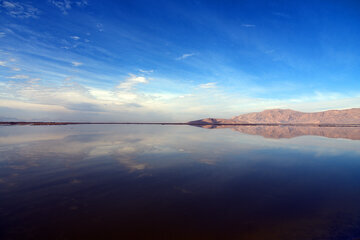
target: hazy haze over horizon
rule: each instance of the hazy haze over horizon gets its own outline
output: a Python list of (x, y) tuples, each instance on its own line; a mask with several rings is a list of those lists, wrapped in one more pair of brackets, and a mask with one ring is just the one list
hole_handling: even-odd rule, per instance
[(227, 118), (244, 113), (274, 108), (284, 108), (307, 112), (360, 107), (360, 48), (358, 44), (360, 40), (360, 3), (356, 1), (290, 1), (221, 1), (136, 1), (104, 2), (92, 0), (0, 1), (0, 121), (8, 120), (95, 121), (187, 121), (206, 117)]

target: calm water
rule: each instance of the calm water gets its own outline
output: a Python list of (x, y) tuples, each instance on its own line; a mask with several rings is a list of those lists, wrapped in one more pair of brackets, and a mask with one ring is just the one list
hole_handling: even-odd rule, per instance
[(0, 239), (262, 239), (302, 239), (360, 239), (360, 140), (359, 129), (259, 127), (208, 129), (188, 126), (110, 125), (64, 126), (0, 126)]

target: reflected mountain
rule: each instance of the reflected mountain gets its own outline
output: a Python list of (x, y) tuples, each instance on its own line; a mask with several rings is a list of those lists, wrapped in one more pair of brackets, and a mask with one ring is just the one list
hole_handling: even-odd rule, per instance
[(228, 128), (233, 130), (239, 132), (251, 135), (259, 135), (268, 138), (278, 139), (283, 138), (291, 138), (308, 135), (325, 137), (330, 138), (341, 138), (355, 140), (360, 140), (360, 127), (328, 127), (306, 126), (272, 126), (260, 125), (256, 126), (236, 125), (197, 125), (198, 127), (210, 129), (221, 129)]

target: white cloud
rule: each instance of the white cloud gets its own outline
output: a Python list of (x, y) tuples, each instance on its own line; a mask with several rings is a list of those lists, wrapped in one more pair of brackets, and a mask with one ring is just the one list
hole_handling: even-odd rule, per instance
[[(0, 66), (9, 68), (13, 70), (14, 71), (20, 71), (21, 69), (17, 67), (13, 67), (6, 64), (8, 63), (5, 61), (0, 61)], [(10, 59), (10, 60), (12, 63), (14, 59)]]
[(70, 111), (62, 106), (58, 106), (49, 104), (45, 104), (31, 103), (15, 100), (11, 100), (1, 99), (0, 103), (0, 107), (10, 107), (14, 109), (27, 110), (46, 111), (51, 111), (49, 112), (56, 111), (54, 112), (63, 111)]
[(97, 23), (96, 25), (96, 29), (97, 28), (99, 32), (103, 32), (104, 31), (103, 26), (101, 23)]
[(96, 98), (102, 101), (118, 101), (118, 99), (115, 93), (111, 91), (107, 90), (105, 90), (94, 88), (90, 88), (89, 90), (90, 94)]
[[(49, 107), (48, 116), (56, 120), (60, 119), (56, 117), (64, 118), (62, 114), (68, 112), (69, 120), (80, 119), (86, 120), (90, 115), (95, 117), (99, 120), (104, 119), (108, 119), (112, 120), (116, 119), (120, 116), (130, 116), (134, 120), (139, 118), (134, 116), (149, 115), (149, 109), (141, 109), (142, 105), (136, 102), (145, 102), (146, 96), (133, 92), (129, 89), (121, 90), (115, 89), (107, 90), (95, 88), (89, 88), (73, 82), (65, 82), (59, 86), (47, 86), (32, 79), (28, 81), (4, 83), (0, 90), (0, 107), (5, 107), (8, 109), (26, 109), (27, 111), (18, 113), (18, 117), (25, 115), (37, 117), (36, 113), (42, 109), (46, 112)], [(145, 82), (141, 77), (134, 77), (126, 81), (135, 82)], [(157, 116), (160, 114), (154, 111), (151, 116)], [(51, 109), (55, 109), (57, 113), (53, 113)], [(15, 112), (9, 111), (12, 115)], [(100, 116), (101, 112), (101, 118), (95, 116)], [(4, 116), (7, 114), (4, 111)]]
[(117, 88), (126, 90), (130, 90), (134, 88), (137, 84), (143, 83), (144, 84), (148, 83), (148, 81), (145, 77), (141, 76), (137, 76), (133, 74), (130, 74), (130, 75), (125, 81), (120, 83), (117, 87)]
[(199, 87), (202, 88), (207, 89), (216, 88), (216, 82), (208, 82), (210, 83), (200, 84)]
[(27, 79), (30, 77), (27, 75), (15, 75), (13, 76), (8, 77), (6, 78), (13, 79)]
[(2, 32), (0, 32), (0, 38), (7, 36), (6, 35), (6, 33)]
[(70, 36), (71, 39), (75, 40), (79, 40), (81, 38), (78, 36)]
[(29, 83), (35, 83), (40, 81), (42, 79), (40, 78), (33, 78), (29, 80)]
[(36, 8), (28, 4), (16, 2), (8, 1), (0, 1), (0, 7), (4, 9), (6, 13), (12, 17), (17, 18), (37, 18), (40, 13), (40, 11)]
[(82, 0), (80, 1), (76, 1), (75, 4), (80, 7), (82, 7), (88, 5), (88, 2), (86, 0)]
[[(259, 111), (271, 108), (289, 108), (304, 111), (314, 111), (357, 107), (360, 100), (360, 95), (341, 95), (336, 93), (314, 92), (307, 96), (297, 96), (291, 99), (263, 98), (253, 97), (239, 93), (229, 92), (224, 88), (215, 88), (218, 83), (210, 82), (202, 84), (182, 85), (175, 92), (151, 90), (143, 91), (135, 87), (141, 84), (152, 83), (147, 77), (131, 74), (115, 88), (100, 88), (83, 86), (69, 79), (61, 85), (46, 85), (47, 80), (42, 82), (24, 75), (16, 75), (9, 78), (16, 79), (25, 79), (25, 81), (12, 81), (0, 83), (0, 107), (5, 109), (2, 115), (6, 117), (15, 117), (20, 119), (24, 116), (29, 116), (40, 119), (36, 112), (41, 110), (45, 116), (58, 121), (65, 119), (74, 121), (79, 120), (89, 120), (89, 116), (95, 121), (188, 121), (205, 117), (212, 117), (227, 118), (247, 112)], [(18, 113), (7, 109), (22, 109)], [(157, 82), (162, 81), (158, 78)], [(211, 89), (211, 95), (208, 94)]]
[(154, 72), (154, 70), (147, 70), (139, 69), (139, 72), (146, 73), (144, 74), (149, 74)]
[(257, 26), (253, 24), (241, 24), (242, 27), (248, 27), (246, 28), (255, 27)]
[(71, 5), (72, 4), (71, 1), (67, 0), (50, 0), (50, 3), (54, 4), (53, 5), (61, 10), (64, 15), (68, 14), (68, 12), (66, 12), (72, 8)]
[(2, 6), (5, 8), (15, 8), (15, 3), (14, 3), (7, 1), (2, 1)]
[(119, 91), (116, 96), (117, 96), (117, 100), (120, 102), (126, 103), (130, 103), (136, 101), (137, 97), (138, 99), (138, 94), (128, 91)]
[(82, 7), (84, 7), (89, 4), (88, 3), (86, 0), (72, 1), (68, 0), (49, 0), (49, 2), (59, 9), (61, 10), (61, 11), (64, 15), (68, 14), (68, 11), (72, 9), (73, 6)]
[(74, 61), (73, 60), (72, 65), (76, 67), (83, 65), (83, 63), (82, 62), (78, 62)]
[(188, 54), (183, 54), (183, 55), (175, 59), (178, 60), (182, 60), (192, 56), (197, 55), (194, 53), (186, 53)]

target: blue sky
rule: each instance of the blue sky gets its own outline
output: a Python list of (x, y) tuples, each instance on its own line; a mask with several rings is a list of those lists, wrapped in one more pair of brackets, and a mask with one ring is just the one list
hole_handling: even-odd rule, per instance
[(184, 121), (207, 117), (229, 117), (243, 113), (273, 108), (289, 108), (302, 111), (316, 111), (360, 107), (360, 3), (356, 1), (167, 1), (114, 1), (74, 0), (24, 1), (0, 0), (0, 120), (119, 121)]

